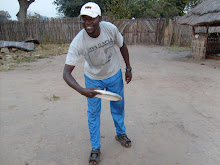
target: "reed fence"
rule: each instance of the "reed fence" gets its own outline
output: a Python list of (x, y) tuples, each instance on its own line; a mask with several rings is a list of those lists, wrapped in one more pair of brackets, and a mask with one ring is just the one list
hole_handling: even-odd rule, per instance
[(15, 21), (14, 21), (3, 23), (0, 24), (0, 38), (1, 40), (12, 41), (24, 41), (28, 38), (38, 39), (41, 43), (49, 42), (50, 43), (70, 43), (73, 38), (82, 28), (82, 26), (79, 18), (65, 18), (59, 19), (51, 18), (53, 19), (39, 20), (35, 20), (37, 19), (31, 20), (31, 19), (26, 21), (24, 25), (23, 26), (21, 22)]
[[(40, 41), (40, 43), (70, 43), (79, 31), (83, 28), (81, 22), (80, 18), (77, 17), (73, 18), (61, 18), (63, 19), (54, 18), (43, 20), (36, 20), (38, 19), (31, 20), (27, 20), (24, 25), (17, 21), (13, 21), (4, 23), (0, 23), (0, 40), (11, 41), (24, 41), (31, 38), (36, 39)], [(107, 17), (103, 17), (103, 20), (107, 20), (107, 21), (111, 22), (117, 26), (122, 34), (126, 43), (129, 44), (156, 44), (163, 45), (165, 28), (165, 21), (162, 19), (137, 19), (133, 20), (129, 19), (125, 20), (111, 20)]]
[(165, 24), (165, 19), (152, 19), (143, 18), (139, 19), (132, 20), (124, 19), (126, 20), (121, 19), (115, 20), (111, 20), (111, 22), (117, 26), (119, 30), (122, 34), (126, 43), (132, 45), (136, 44), (140, 44), (151, 45), (151, 44), (162, 45), (164, 44)]
[(168, 29), (168, 45), (172, 45), (185, 46), (190, 46), (192, 41), (192, 27), (187, 25), (182, 25), (178, 24), (175, 20), (169, 20)]

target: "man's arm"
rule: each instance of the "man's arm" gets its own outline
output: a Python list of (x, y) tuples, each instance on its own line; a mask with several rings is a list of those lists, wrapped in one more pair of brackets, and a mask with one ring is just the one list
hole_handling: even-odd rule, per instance
[[(127, 47), (127, 46), (123, 41), (123, 45), (120, 49), (120, 51), (123, 57), (124, 61), (126, 65), (127, 70), (129, 68), (131, 68), (129, 58), (129, 53)], [(126, 70), (125, 75), (125, 80), (127, 83), (127, 84), (131, 81), (132, 77), (131, 69), (130, 71)]]
[(98, 94), (99, 93), (93, 90), (98, 89), (96, 88), (84, 88), (80, 86), (72, 75), (73, 74), (71, 74), (75, 67), (76, 66), (73, 66), (65, 64), (63, 74), (63, 78), (68, 85), (72, 88), (79, 92), (81, 94), (87, 97), (91, 98)]

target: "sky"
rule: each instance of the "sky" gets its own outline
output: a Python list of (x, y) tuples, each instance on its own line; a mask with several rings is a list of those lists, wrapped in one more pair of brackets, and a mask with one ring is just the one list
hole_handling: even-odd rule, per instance
[[(29, 6), (28, 11), (29, 12), (33, 13), (35, 12), (43, 16), (52, 17), (58, 17), (57, 11), (56, 10), (56, 6), (53, 4), (54, 0), (35, 0), (35, 2), (34, 2)], [(17, 20), (16, 14), (18, 13), (19, 9), (19, 4), (18, 0), (0, 0), (0, 10), (8, 11), (10, 15), (12, 20)]]

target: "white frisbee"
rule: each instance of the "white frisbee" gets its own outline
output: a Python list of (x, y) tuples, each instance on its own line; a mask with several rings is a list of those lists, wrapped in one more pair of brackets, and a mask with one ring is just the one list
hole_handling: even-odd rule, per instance
[(100, 93), (101, 94), (97, 94), (95, 97), (108, 100), (113, 101), (121, 101), (122, 99), (123, 98), (119, 95), (115, 93), (109, 91), (101, 90), (93, 90), (95, 91)]

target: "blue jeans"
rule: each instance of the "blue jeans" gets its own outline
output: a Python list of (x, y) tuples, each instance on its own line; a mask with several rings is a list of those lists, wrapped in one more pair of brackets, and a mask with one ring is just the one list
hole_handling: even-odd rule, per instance
[[(85, 77), (85, 82), (86, 88), (92, 87), (96, 88), (100, 88), (102, 91), (104, 88), (108, 91), (110, 91), (118, 94), (122, 97), (122, 101), (110, 101), (110, 106), (111, 112), (115, 127), (116, 127), (116, 134), (118, 135), (125, 134), (126, 128), (124, 124), (124, 86), (123, 82), (122, 73), (120, 69), (115, 75), (109, 78), (102, 80), (93, 80), (88, 77), (88, 76), (84, 75)], [(88, 123), (90, 135), (90, 139), (92, 146), (92, 150), (95, 150), (100, 148), (101, 147), (100, 140), (101, 139), (100, 132), (100, 123), (101, 103), (101, 99), (96, 97), (92, 97), (94, 98), (87, 98), (88, 110), (87, 109)]]

